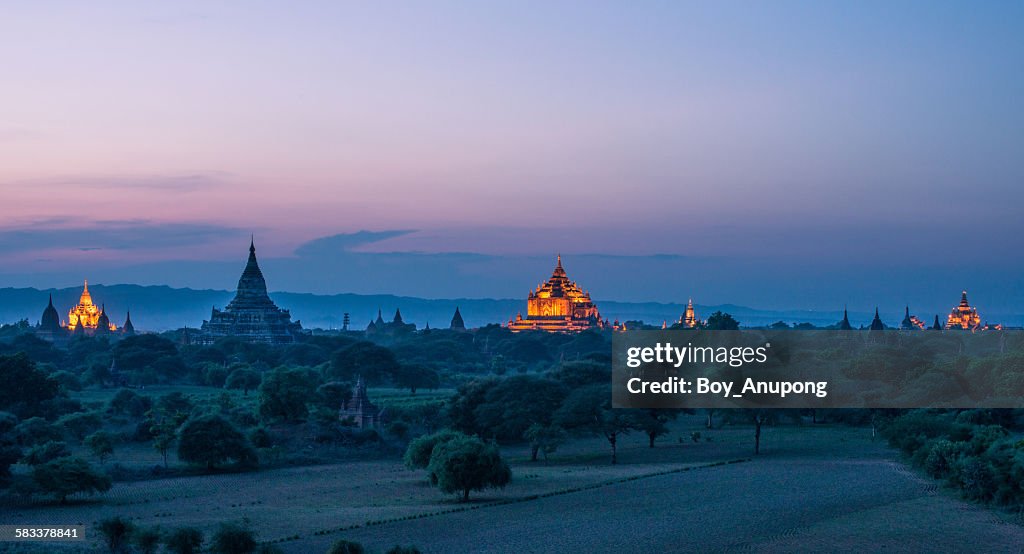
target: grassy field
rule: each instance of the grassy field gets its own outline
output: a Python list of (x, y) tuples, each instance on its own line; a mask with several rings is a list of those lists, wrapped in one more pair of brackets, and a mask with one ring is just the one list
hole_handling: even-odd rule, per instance
[[(367, 461), (267, 470), (254, 473), (180, 477), (118, 484), (100, 500), (78, 502), (68, 506), (42, 505), (17, 509), (3, 515), (5, 523), (92, 523), (113, 515), (131, 516), (139, 524), (169, 528), (189, 524), (211, 532), (219, 521), (248, 519), (262, 540), (278, 541), (287, 552), (323, 552), (337, 538), (355, 539), (381, 550), (398, 543), (419, 545), (426, 552), (478, 551), (482, 552), (763, 550), (774, 551), (843, 549), (913, 551), (913, 547), (955, 551), (976, 546), (987, 552), (1014, 549), (1024, 541), (1023, 528), (1003, 523), (994, 513), (958, 500), (895, 463), (895, 454), (863, 429), (824, 426), (776, 427), (765, 430), (762, 455), (752, 459), (752, 429), (743, 426), (704, 431), (701, 417), (681, 418), (656, 449), (648, 449), (645, 436), (636, 433), (622, 439), (619, 465), (609, 465), (607, 443), (600, 438), (570, 441), (548, 462), (529, 462), (526, 447), (504, 448), (515, 477), (506, 489), (478, 494), (466, 505), (427, 486), (423, 473), (405, 469), (398, 460)], [(695, 444), (688, 439), (694, 429), (712, 439)]]

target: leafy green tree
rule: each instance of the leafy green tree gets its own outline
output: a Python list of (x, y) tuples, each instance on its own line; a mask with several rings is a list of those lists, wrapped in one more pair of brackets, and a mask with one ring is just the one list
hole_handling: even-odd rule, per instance
[(71, 435), (77, 439), (81, 440), (102, 427), (103, 421), (101, 414), (96, 412), (74, 412), (76, 413), (66, 414), (57, 420), (56, 425), (63, 428)]
[(441, 443), (456, 439), (464, 438), (467, 436), (457, 431), (445, 429), (432, 434), (419, 437), (410, 442), (404, 456), (404, 462), (407, 467), (411, 469), (423, 469), (428, 466), (433, 451), (436, 446)]
[(617, 446), (618, 438), (639, 427), (634, 410), (612, 409), (611, 404), (611, 394), (610, 385), (589, 385), (572, 392), (556, 413), (554, 419), (554, 423), (567, 429), (589, 434), (597, 434), (605, 437), (611, 448), (611, 464), (617, 464)]
[(10, 412), (22, 418), (40, 415), (44, 403), (55, 398), (59, 392), (59, 383), (37, 368), (25, 353), (19, 353), (12, 356), (0, 355), (0, 383), (4, 383), (0, 390), (0, 410)]
[(705, 329), (712, 330), (738, 330), (740, 323), (731, 315), (720, 311), (716, 311), (709, 317), (704, 326)]
[(210, 552), (214, 554), (251, 554), (255, 552), (257, 548), (257, 544), (254, 533), (245, 525), (234, 523), (222, 523), (212, 537), (210, 548)]
[(200, 530), (190, 527), (180, 527), (168, 533), (164, 538), (164, 543), (166, 550), (174, 554), (198, 554), (201, 550), (204, 538)]
[(179, 433), (178, 448), (178, 457), (185, 462), (205, 466), (209, 470), (229, 460), (233, 460), (242, 465), (255, 465), (257, 461), (256, 453), (246, 438), (236, 427), (219, 415), (204, 415), (188, 420), (182, 427)]
[(522, 439), (526, 430), (536, 423), (545, 426), (551, 425), (553, 415), (568, 394), (568, 388), (558, 381), (533, 375), (518, 375), (491, 382), (484, 393), (482, 400), (474, 409), (473, 418), (482, 436), (503, 441), (518, 441)]
[(85, 460), (75, 457), (62, 457), (34, 467), (32, 473), (32, 479), (41, 491), (52, 495), (63, 504), (68, 496), (77, 493), (85, 493), (89, 494), (107, 492), (111, 487), (111, 481), (108, 476), (93, 469)]
[(501, 457), (497, 445), (491, 442), (485, 442), (475, 437), (461, 437), (438, 444), (434, 447), (427, 469), (431, 483), (438, 487), (443, 493), (461, 493), (461, 501), (468, 501), (470, 491), (478, 491), (490, 488), (502, 488), (511, 481), (511, 470)]
[(248, 391), (256, 389), (260, 385), (262, 378), (261, 373), (248, 368), (240, 368), (232, 371), (227, 377), (225, 383), (225, 387), (229, 389), (239, 389), (243, 390), (243, 396), (247, 396)]
[(147, 397), (142, 396), (130, 389), (120, 389), (108, 402), (108, 412), (115, 414), (122, 414), (129, 415), (133, 417), (140, 417), (152, 407), (152, 401)]
[(48, 422), (44, 419), (40, 417), (31, 417), (20, 422), (15, 429), (14, 433), (19, 443), (28, 446), (53, 441), (61, 441), (63, 438), (63, 433), (61, 428)]
[(114, 439), (112, 435), (104, 431), (98, 431), (85, 439), (85, 444), (90, 450), (99, 460), (102, 465), (109, 456), (114, 453)]
[(348, 382), (354, 382), (357, 376), (362, 376), (367, 383), (378, 384), (398, 374), (400, 366), (393, 352), (389, 349), (367, 341), (361, 341), (340, 349), (332, 355), (328, 374), (330, 378)]
[(530, 442), (531, 452), (531, 461), (538, 461), (538, 453), (543, 453), (546, 462), (549, 454), (554, 453), (561, 444), (563, 444), (567, 437), (565, 430), (556, 425), (544, 425), (539, 423), (535, 423), (528, 428), (524, 434), (524, 438)]
[(43, 444), (34, 446), (26, 452), (20, 463), (32, 466), (41, 465), (53, 460), (71, 455), (71, 452), (65, 442), (50, 441)]
[(105, 544), (110, 552), (115, 554), (129, 551), (129, 543), (132, 533), (135, 528), (134, 524), (129, 520), (120, 516), (116, 516), (103, 519), (96, 524), (96, 528), (102, 536)]
[(401, 388), (408, 388), (411, 394), (415, 395), (418, 389), (436, 389), (440, 384), (440, 377), (437, 371), (426, 366), (417, 364), (406, 364), (398, 367), (393, 376), (394, 384)]
[(0, 412), (0, 488), (7, 487), (10, 483), (11, 476), (10, 467), (19, 461), (22, 457), (22, 448), (18, 445), (17, 436), (15, 430), (18, 424), (18, 420), (15, 415), (7, 412)]
[(332, 544), (326, 554), (363, 554), (366, 552), (364, 547), (359, 543), (341, 539)]
[(656, 439), (668, 433), (669, 429), (667, 425), (668, 422), (677, 418), (679, 411), (672, 409), (648, 409), (635, 412), (636, 418), (637, 428), (648, 436), (650, 448), (654, 448)]
[(301, 421), (307, 419), (309, 412), (307, 403), (316, 398), (318, 379), (314, 372), (310, 370), (279, 368), (264, 374), (259, 390), (258, 404), (260, 417), (266, 420), (280, 419), (287, 421)]
[(152, 438), (152, 446), (161, 454), (165, 469), (168, 465), (167, 455), (177, 439), (179, 428), (187, 416), (186, 414), (179, 412), (173, 415), (169, 415), (163, 412), (155, 413), (152, 410), (149, 414), (149, 432)]

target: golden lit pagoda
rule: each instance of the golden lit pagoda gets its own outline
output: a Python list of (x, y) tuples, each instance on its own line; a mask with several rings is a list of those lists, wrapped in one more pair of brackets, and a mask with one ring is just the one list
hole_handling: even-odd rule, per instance
[(553, 332), (576, 332), (594, 328), (604, 328), (608, 323), (602, 320), (596, 306), (591, 300), (589, 293), (581, 290), (575, 282), (569, 280), (562, 266), (561, 256), (558, 254), (556, 267), (548, 281), (540, 285), (528, 294), (526, 318), (520, 313), (508, 322), (507, 327), (513, 331), (538, 330)]
[(701, 323), (695, 313), (692, 298), (689, 298), (685, 313), (680, 318), (677, 323), (687, 328), (695, 328)]
[(67, 329), (73, 331), (79, 328), (84, 329), (93, 330), (97, 329), (101, 321), (107, 321), (107, 326), (110, 331), (116, 331), (116, 326), (110, 323), (102, 309), (94, 304), (88, 289), (88, 283), (85, 279), (83, 291), (80, 297), (79, 303), (70, 310), (68, 314), (68, 318)]
[(952, 310), (947, 320), (946, 329), (962, 329), (973, 330), (980, 327), (980, 317), (976, 309), (970, 306), (967, 299), (967, 293), (964, 289), (959, 305)]

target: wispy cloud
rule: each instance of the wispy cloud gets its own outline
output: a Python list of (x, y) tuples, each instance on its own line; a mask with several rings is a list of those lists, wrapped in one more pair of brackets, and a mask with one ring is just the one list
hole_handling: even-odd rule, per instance
[(295, 249), (295, 254), (301, 257), (330, 256), (346, 252), (352, 252), (358, 247), (413, 233), (416, 230), (396, 230), (374, 231), (360, 230), (359, 232), (339, 234), (318, 238), (302, 244)]
[(162, 175), (96, 175), (62, 176), (22, 180), (0, 183), (4, 187), (27, 187), (113, 189), (132, 190), (162, 191), (179, 193), (206, 190), (224, 185), (232, 177), (230, 173), (218, 171)]
[(95, 250), (129, 250), (171, 248), (205, 243), (227, 237), (245, 235), (242, 230), (227, 226), (212, 224), (178, 223), (163, 223), (140, 220), (111, 221), (46, 228), (37, 224), (30, 227), (0, 228), (0, 254), (9, 254), (56, 249), (90, 251)]

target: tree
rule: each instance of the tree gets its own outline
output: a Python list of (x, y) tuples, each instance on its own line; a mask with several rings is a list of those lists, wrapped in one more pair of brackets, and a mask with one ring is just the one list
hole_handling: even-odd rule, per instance
[(393, 377), (394, 382), (398, 387), (410, 389), (411, 394), (415, 395), (417, 390), (423, 388), (432, 390), (438, 387), (440, 383), (440, 377), (437, 371), (426, 366), (413, 364), (399, 366)]
[(4, 383), (0, 390), (0, 410), (11, 412), (22, 418), (40, 415), (42, 411), (42, 405), (57, 396), (59, 392), (59, 383), (37, 368), (25, 353), (19, 353), (12, 356), (0, 355), (0, 383)]
[(307, 403), (316, 398), (316, 391), (318, 383), (318, 377), (310, 370), (279, 368), (265, 374), (259, 389), (259, 396), (258, 400), (260, 417), (267, 420), (280, 419), (288, 421), (301, 421), (307, 418), (309, 413)]
[(566, 432), (560, 427), (556, 425), (544, 425), (539, 423), (535, 423), (528, 428), (524, 434), (524, 438), (530, 441), (531, 451), (531, 461), (537, 461), (538, 457), (538, 453), (542, 452), (546, 463), (549, 454), (553, 453), (566, 440)]
[(482, 400), (473, 410), (473, 418), (482, 436), (502, 441), (520, 441), (527, 429), (535, 424), (550, 425), (554, 414), (568, 393), (567, 387), (558, 381), (534, 375), (519, 375), (491, 382), (484, 393)]
[(162, 412), (155, 414), (151, 410), (149, 431), (152, 437), (152, 446), (161, 454), (165, 469), (168, 465), (167, 455), (177, 438), (177, 431), (187, 416), (180, 412), (173, 416)]
[(128, 542), (134, 529), (134, 525), (131, 521), (120, 516), (116, 516), (100, 520), (96, 525), (96, 529), (103, 536), (105, 545), (111, 553), (120, 553), (129, 551)]
[(152, 527), (147, 527), (143, 528), (136, 528), (131, 536), (131, 540), (141, 554), (155, 554), (159, 547), (161, 540), (161, 534), (158, 528)]
[(656, 439), (661, 436), (666, 435), (669, 431), (667, 425), (668, 421), (675, 420), (678, 416), (679, 411), (672, 409), (647, 409), (636, 412), (636, 420), (638, 429), (642, 431), (648, 436), (650, 448), (654, 448)]
[(252, 554), (257, 549), (257, 543), (253, 532), (246, 526), (234, 523), (222, 523), (214, 534), (211, 541), (210, 552), (217, 554)]
[(754, 439), (754, 455), (760, 454), (760, 445), (762, 429), (762, 425), (774, 423), (779, 417), (781, 410), (775, 409), (755, 408), (757, 409), (750, 409), (728, 410), (728, 417), (753, 424), (755, 432)]
[(104, 431), (97, 431), (97, 432), (85, 438), (85, 444), (90, 450), (99, 460), (101, 465), (105, 462), (106, 458), (114, 453), (114, 440), (111, 434)]
[(72, 455), (65, 442), (50, 441), (41, 445), (37, 445), (31, 448), (24, 456), (20, 462), (31, 466), (41, 465), (53, 460)]
[(445, 429), (429, 435), (425, 435), (411, 441), (404, 456), (404, 464), (410, 469), (423, 469), (428, 466), (434, 448), (439, 444), (452, 440), (467, 437), (462, 433), (447, 429)]
[(75, 457), (62, 457), (34, 467), (32, 474), (33, 480), (40, 490), (53, 496), (63, 504), (69, 495), (77, 493), (85, 493), (89, 494), (107, 492), (111, 487), (111, 481), (108, 476), (93, 469), (85, 460)]
[(604, 436), (611, 447), (611, 464), (617, 464), (617, 441), (619, 437), (638, 427), (634, 410), (612, 409), (610, 386), (598, 384), (584, 387), (576, 390), (568, 397), (555, 415), (554, 422), (567, 429)]
[(357, 376), (361, 376), (369, 383), (378, 384), (398, 374), (400, 366), (393, 352), (389, 349), (367, 341), (360, 341), (339, 350), (332, 355), (330, 367), (328, 373), (330, 378), (348, 382), (354, 382)]
[(732, 315), (719, 311), (715, 311), (708, 319), (704, 326), (705, 329), (712, 330), (739, 330), (739, 323)]
[(164, 544), (167, 550), (175, 554), (196, 554), (200, 552), (203, 541), (203, 533), (197, 529), (190, 527), (181, 527), (167, 534), (164, 539)]
[(243, 389), (243, 396), (247, 396), (248, 391), (256, 389), (260, 385), (262, 378), (260, 373), (249, 368), (237, 368), (228, 375), (224, 386), (229, 389)]
[(327, 552), (327, 554), (365, 554), (365, 548), (359, 543), (341, 539), (334, 543)]
[(461, 437), (435, 445), (427, 469), (431, 483), (446, 493), (461, 493), (461, 501), (467, 501), (471, 490), (479, 491), (489, 488), (502, 488), (511, 481), (511, 470), (501, 457), (497, 445), (492, 442), (485, 442), (475, 437)]
[(205, 466), (209, 471), (225, 461), (233, 460), (242, 465), (255, 465), (257, 461), (256, 453), (244, 435), (229, 422), (219, 415), (212, 414), (196, 417), (186, 422), (180, 430), (178, 444), (178, 458), (186, 462)]

